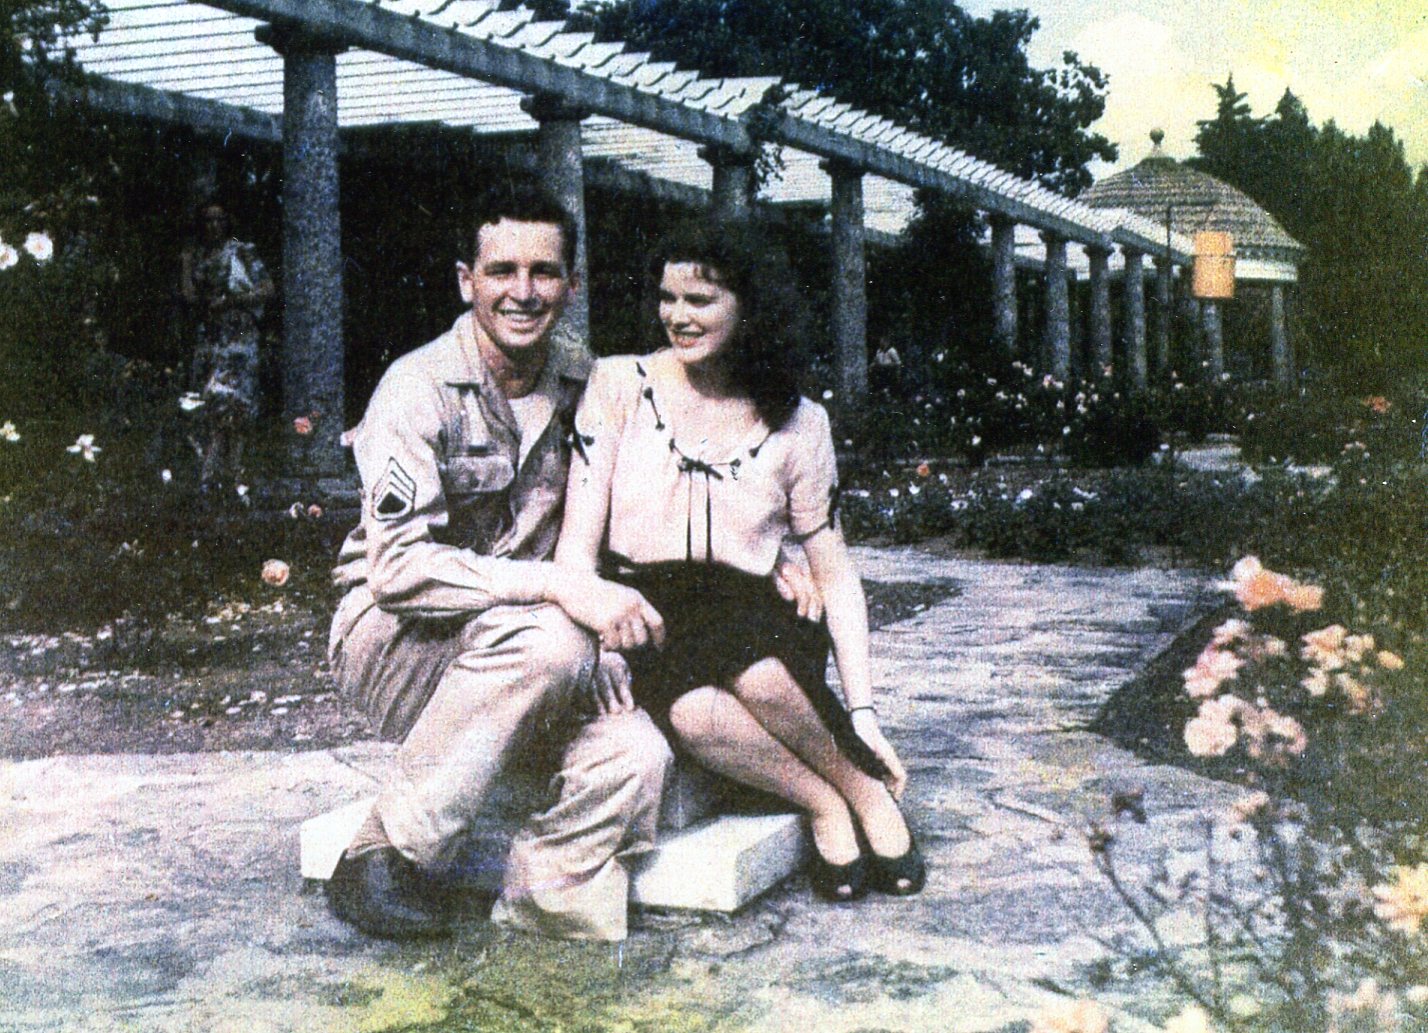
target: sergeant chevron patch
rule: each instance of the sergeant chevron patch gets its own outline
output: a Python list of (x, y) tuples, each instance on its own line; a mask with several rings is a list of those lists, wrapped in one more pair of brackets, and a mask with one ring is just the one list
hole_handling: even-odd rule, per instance
[(415, 505), (416, 483), (393, 456), (388, 462), (385, 472), (376, 484), (372, 494), (372, 507), (374, 516), (379, 520), (387, 521), (397, 519), (410, 513)]

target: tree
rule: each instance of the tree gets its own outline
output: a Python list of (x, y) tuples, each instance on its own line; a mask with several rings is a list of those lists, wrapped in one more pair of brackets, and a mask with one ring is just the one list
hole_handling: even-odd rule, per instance
[(1107, 79), (1068, 50), (1056, 68), (1034, 69), (1024, 50), (1040, 23), (1025, 11), (998, 11), (988, 18), (971, 17), (952, 0), (784, 0), (617, 0), (605, 5), (587, 4), (574, 19), (604, 39), (616, 39), (711, 76), (776, 76), (897, 121), (1052, 188), (1074, 193), (1091, 182), (1087, 166), (1092, 159), (1115, 160), (1116, 146), (1089, 128), (1103, 112)]
[(1268, 210), (1309, 252), (1300, 276), (1298, 325), (1305, 333), (1317, 367), (1336, 369), (1357, 386), (1381, 389), (1403, 371), (1428, 372), (1421, 351), (1428, 329), (1428, 270), (1422, 258), (1428, 251), (1428, 166), (1415, 178), (1393, 129), (1376, 122), (1362, 137), (1346, 133), (1332, 121), (1316, 128), (1300, 100), (1287, 89), (1270, 117), (1255, 117), (1231, 78), (1216, 87), (1216, 118), (1201, 121), (1196, 140), (1200, 154), (1189, 163), (1239, 188)]
[(81, 32), (97, 33), (107, 21), (107, 12), (101, 0), (0, 0), (0, 88), (7, 92), (13, 90), (37, 68), (50, 71), (68, 63), (68, 55), (61, 44), (65, 36)]
[[(616, 0), (607, 4), (588, 3), (571, 20), (604, 40), (621, 40), (666, 61), (716, 77), (773, 76), (883, 116), (1051, 188), (1073, 194), (1090, 184), (1089, 162), (1116, 159), (1116, 146), (1089, 128), (1103, 112), (1108, 80), (1069, 51), (1054, 69), (1033, 69), (1024, 50), (1040, 24), (1025, 11), (1000, 11), (986, 18), (971, 17), (952, 0), (783, 0)], [(870, 261), (870, 321), (875, 332), (890, 330), (913, 365), (941, 350), (973, 356), (984, 352), (989, 318), (987, 292), (967, 289), (988, 275), (977, 243), (982, 227), (975, 211), (948, 198), (920, 190), (917, 216), (901, 249), (874, 254)], [(816, 246), (803, 249), (805, 260), (823, 251)], [(890, 323), (883, 312), (899, 313)]]

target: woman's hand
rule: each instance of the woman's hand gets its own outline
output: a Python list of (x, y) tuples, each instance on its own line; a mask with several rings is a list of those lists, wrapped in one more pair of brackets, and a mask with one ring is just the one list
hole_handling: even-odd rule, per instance
[(907, 782), (907, 773), (895, 751), (880, 729), (875, 712), (868, 708), (861, 708), (851, 714), (854, 730), (873, 752), (889, 769), (889, 774), (884, 781), (895, 800), (900, 800), (905, 790)]
[(632, 676), (628, 664), (622, 654), (601, 649), (593, 681), (593, 687), (596, 705), (602, 714), (618, 714), (634, 710), (636, 706), (631, 693)]

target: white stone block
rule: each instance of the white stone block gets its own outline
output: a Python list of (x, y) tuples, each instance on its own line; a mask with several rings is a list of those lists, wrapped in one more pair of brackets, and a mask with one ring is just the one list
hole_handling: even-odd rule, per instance
[[(806, 839), (801, 818), (794, 814), (723, 815), (680, 830), (666, 830), (653, 850), (642, 862), (632, 881), (631, 900), (646, 907), (733, 912), (798, 869), (806, 856)], [(325, 881), (330, 877), (342, 853), (366, 817), (374, 800), (367, 798), (304, 822), (300, 830), (301, 872), (305, 878)], [(468, 887), (494, 893), (500, 889), (503, 864), (509, 848), (513, 825), (494, 815), (477, 823), (453, 873)]]
[(795, 871), (804, 861), (806, 846), (802, 818), (794, 814), (723, 815), (678, 832), (662, 835), (656, 849), (645, 859), (632, 881), (631, 900), (643, 906), (733, 912)]
[(300, 865), (302, 877), (309, 879), (326, 880), (330, 878), (343, 852), (350, 843), (369, 813), (376, 798), (370, 796), (303, 822), (300, 828)]

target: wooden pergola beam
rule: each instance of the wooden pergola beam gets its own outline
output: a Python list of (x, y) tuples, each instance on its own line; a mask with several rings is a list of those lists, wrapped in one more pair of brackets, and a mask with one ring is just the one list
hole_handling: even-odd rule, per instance
[(273, 143), (281, 141), (281, 118), (251, 109), (91, 75), (80, 86), (56, 79), (48, 81), (45, 88), (52, 96), (112, 113), (183, 125), (197, 132), (221, 135), (232, 133), (247, 138)]
[(1111, 235), (1089, 228), (1081, 223), (1005, 196), (924, 162), (908, 158), (870, 143), (865, 143), (843, 133), (823, 128), (784, 113), (774, 120), (772, 136), (780, 142), (834, 161), (861, 168), (871, 173), (916, 187), (936, 189), (968, 202), (978, 208), (1088, 244), (1110, 247)]
[(623, 122), (706, 143), (745, 149), (752, 144), (741, 122), (691, 109), (677, 102), (518, 50), (503, 46), (379, 8), (372, 4), (356, 4), (343, 0), (203, 0), (206, 4), (255, 19), (297, 27), (305, 32), (343, 44), (358, 47), (531, 94), (553, 94), (569, 102)]

